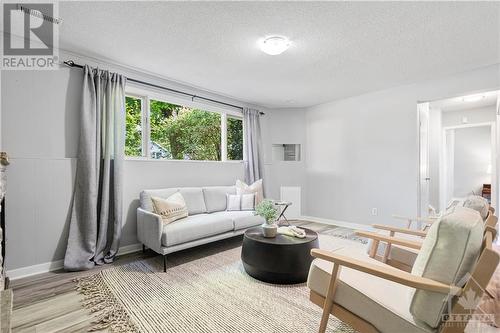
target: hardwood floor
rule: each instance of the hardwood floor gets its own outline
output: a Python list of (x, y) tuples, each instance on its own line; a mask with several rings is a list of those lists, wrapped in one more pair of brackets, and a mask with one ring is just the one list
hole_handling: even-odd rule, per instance
[[(56, 271), (20, 279), (10, 282), (14, 293), (12, 325), (12, 332), (33, 333), (58, 333), (85, 332), (91, 327), (92, 319), (92, 314), (81, 306), (82, 296), (75, 291), (76, 283), (72, 280), (76, 278), (94, 274), (100, 270), (108, 268), (113, 265), (122, 265), (137, 260), (156, 257), (161, 261), (161, 257), (148, 249), (145, 253), (139, 252), (121, 256), (113, 264), (97, 267), (91, 271), (79, 272), (72, 272)], [(217, 252), (236, 247), (241, 245), (242, 236), (239, 236), (175, 253), (168, 256), (168, 267), (172, 267), (187, 261), (210, 255)], [(335, 227), (315, 223), (294, 221), (294, 225), (302, 225), (318, 232), (326, 231)]]
[[(76, 278), (94, 274), (100, 270), (109, 268), (110, 265), (98, 267), (91, 271), (81, 272), (71, 272), (57, 271), (17, 280), (12, 282), (11, 286), (14, 292), (12, 327), (12, 332), (41, 333), (56, 332), (60, 333), (79, 332), (85, 332), (91, 327), (92, 314), (81, 306), (82, 296), (75, 291), (76, 283), (72, 280)], [(151, 250), (143, 254), (142, 252), (121, 256), (113, 265), (122, 265), (132, 261), (157, 256)]]

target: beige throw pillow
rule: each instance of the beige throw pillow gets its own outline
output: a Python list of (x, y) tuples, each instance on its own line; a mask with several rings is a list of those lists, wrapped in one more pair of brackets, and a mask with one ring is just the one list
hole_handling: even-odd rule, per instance
[(151, 197), (153, 204), (154, 212), (162, 217), (163, 223), (167, 224), (180, 219), (184, 218), (188, 216), (188, 212), (186, 204), (184, 199), (181, 193), (177, 192), (165, 199), (157, 197)]
[(247, 184), (239, 180), (236, 181), (236, 191), (238, 195), (249, 194), (255, 193), (255, 205), (257, 205), (261, 202), (262, 202), (264, 198), (263, 191), (263, 183), (262, 179), (260, 179), (251, 184), (252, 185), (247, 185)]

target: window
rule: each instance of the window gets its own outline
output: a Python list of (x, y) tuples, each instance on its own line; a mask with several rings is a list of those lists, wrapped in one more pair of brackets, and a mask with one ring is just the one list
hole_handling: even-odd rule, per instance
[[(214, 112), (172, 103), (149, 96), (142, 97), (126, 96), (126, 130), (126, 141), (125, 150), (126, 156), (135, 157), (146, 157), (154, 159), (194, 160), (218, 161), (235, 160), (242, 160), (243, 154), (243, 132), (242, 119), (222, 112)], [(222, 135), (222, 130), (226, 130), (226, 135)], [(145, 148), (144, 142), (148, 142)]]
[(227, 160), (243, 160), (243, 123), (242, 119), (232, 118), (234, 117), (227, 117)]
[(142, 156), (142, 99), (128, 96), (126, 98), (126, 131), (125, 154), (127, 156)]

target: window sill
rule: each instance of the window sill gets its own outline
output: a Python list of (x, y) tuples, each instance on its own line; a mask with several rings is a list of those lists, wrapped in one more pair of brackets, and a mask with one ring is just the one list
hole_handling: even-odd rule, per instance
[(127, 161), (148, 162), (163, 162), (184, 163), (213, 163), (234, 164), (242, 164), (244, 160), (232, 160), (224, 161), (202, 160), (186, 160), (164, 159), (155, 159), (143, 157), (125, 157), (124, 160)]

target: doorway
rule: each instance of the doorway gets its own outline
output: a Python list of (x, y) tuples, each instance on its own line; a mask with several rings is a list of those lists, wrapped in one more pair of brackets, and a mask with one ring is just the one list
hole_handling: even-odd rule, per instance
[(485, 197), (496, 210), (498, 206), (498, 190), (497, 145), (499, 90), (485, 93), (446, 99), (418, 104), (419, 132), (419, 166), (418, 189), (418, 215), (423, 217), (442, 214), (449, 205), (464, 200), (470, 195), (474, 194)]

